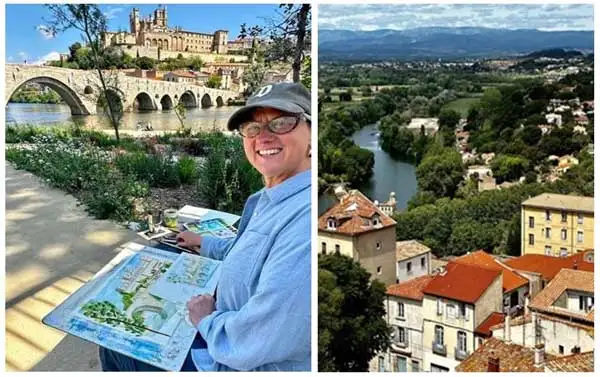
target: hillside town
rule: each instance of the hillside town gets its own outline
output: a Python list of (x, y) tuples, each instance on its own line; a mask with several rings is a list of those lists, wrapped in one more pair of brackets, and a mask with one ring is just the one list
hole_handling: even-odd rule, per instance
[(587, 197), (545, 193), (521, 202), (521, 257), (494, 255), (482, 250), (465, 250), (463, 255), (438, 258), (436, 252), (417, 240), (396, 240), (396, 221), (358, 190), (347, 191), (338, 187), (336, 194), (338, 201), (319, 217), (318, 232), (319, 251), (323, 254), (338, 253), (356, 260), (372, 277), (386, 284), (385, 307), (385, 320), (390, 330), (390, 347), (371, 360), (369, 370), (375, 372), (561, 372), (593, 372), (594, 334), (594, 269), (593, 226), (594, 218), (593, 197)]

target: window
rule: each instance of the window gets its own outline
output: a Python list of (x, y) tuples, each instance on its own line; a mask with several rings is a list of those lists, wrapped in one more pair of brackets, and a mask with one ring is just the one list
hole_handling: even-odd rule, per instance
[(594, 302), (594, 298), (590, 296), (579, 296), (579, 310), (581, 311), (588, 312), (593, 308)]
[(412, 272), (412, 262), (407, 262), (406, 269), (407, 270), (407, 274), (411, 274)]
[(551, 219), (551, 214), (549, 210), (546, 210), (545, 215), (545, 217), (546, 221), (550, 221)]
[(535, 217), (531, 216), (529, 218), (529, 228), (534, 228), (535, 224), (534, 218)]
[(457, 336), (457, 346), (458, 350), (465, 352), (467, 351), (467, 338), (466, 333), (462, 331), (458, 331)]
[(381, 372), (385, 372), (385, 360), (383, 356), (379, 356), (378, 361), (378, 371)]
[(442, 366), (437, 365), (432, 363), (431, 366), (431, 372), (449, 372), (449, 368)]
[(326, 252), (326, 244), (327, 243), (323, 242), (321, 244), (321, 251), (324, 255)]
[(562, 247), (560, 248), (560, 252), (559, 256), (561, 257), (565, 257), (569, 255), (568, 254), (567, 248)]
[(529, 234), (529, 245), (534, 245), (534, 236), (533, 234)]
[(382, 268), (383, 267), (379, 266), (377, 268), (377, 275), (381, 275), (382, 273)]
[(544, 249), (545, 253), (545, 255), (547, 255), (551, 256), (552, 254), (552, 247), (548, 245), (546, 245)]
[(404, 357), (397, 357), (396, 360), (396, 366), (397, 372), (407, 372), (407, 359)]
[(420, 372), (420, 368), (419, 361), (416, 360), (412, 360), (411, 363), (411, 371), (414, 372)]
[(564, 347), (563, 345), (559, 345), (559, 354), (562, 354), (560, 355), (564, 354)]
[(459, 303), (459, 317), (464, 318), (466, 318), (467, 315), (466, 310), (466, 304), (464, 303)]
[(561, 240), (567, 240), (567, 231), (566, 229), (562, 229), (561, 232)]
[(373, 217), (373, 225), (376, 226), (380, 224), (380, 220), (378, 216), (374, 216), (376, 217)]
[(551, 228), (547, 227), (545, 229), (545, 236), (547, 239), (551, 238)]
[(381, 247), (381, 241), (377, 241), (376, 244), (376, 248), (378, 251)]
[(424, 268), (425, 268), (425, 257), (421, 257), (421, 267)]
[(578, 218), (577, 223), (579, 224), (583, 224), (584, 217), (583, 214), (578, 214), (577, 216)]
[(336, 227), (336, 223), (334, 219), (328, 219), (327, 225), (329, 229), (335, 229)]
[(340, 253), (340, 246), (341, 245), (337, 244), (335, 246), (335, 251), (336, 253)]
[(444, 343), (444, 329), (442, 326), (436, 325), (435, 328), (435, 343), (439, 345), (443, 345)]
[(440, 298), (438, 298), (437, 301), (437, 315), (442, 315), (443, 313), (442, 302)]
[(561, 211), (561, 222), (567, 222), (567, 212), (565, 211)]
[(482, 346), (483, 344), (483, 338), (477, 338), (478, 340), (478, 346)]
[(399, 317), (403, 317), (405, 316), (404, 307), (404, 303), (398, 303), (398, 315)]
[(582, 243), (583, 241), (583, 233), (582, 231), (578, 231), (577, 234), (577, 241), (578, 243)]
[(402, 344), (406, 344), (407, 342), (407, 338), (406, 329), (402, 327), (398, 327), (398, 343)]

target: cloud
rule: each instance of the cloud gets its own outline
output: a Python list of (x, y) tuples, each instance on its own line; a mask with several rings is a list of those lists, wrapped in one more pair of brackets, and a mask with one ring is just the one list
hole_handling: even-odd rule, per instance
[(45, 25), (38, 25), (36, 28), (42, 36), (43, 38), (47, 40), (52, 39), (55, 37), (54, 33)]
[(26, 60), (28, 56), (29, 55), (25, 52), (21, 51), (22, 52), (18, 52), (17, 55), (19, 56), (20, 60)]
[(60, 53), (56, 51), (53, 51), (49, 53), (40, 58), (30, 64), (37, 65), (42, 65), (48, 61), (60, 60)]
[(380, 29), (406, 29), (435, 26), (440, 27), (482, 27), (515, 29), (524, 28), (544, 30), (593, 30), (593, 6), (589, 4), (582, 5), (556, 4), (518, 4), (392, 4), (375, 4), (329, 5), (325, 4), (319, 7), (319, 27), (325, 29), (371, 30)]
[(107, 19), (111, 19), (115, 18), (117, 14), (121, 13), (125, 8), (123, 7), (113, 7), (115, 8), (110, 8), (105, 11), (104, 14)]

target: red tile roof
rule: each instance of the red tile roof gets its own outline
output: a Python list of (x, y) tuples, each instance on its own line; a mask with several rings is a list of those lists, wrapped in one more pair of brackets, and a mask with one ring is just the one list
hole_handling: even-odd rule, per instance
[(551, 360), (546, 363), (546, 367), (552, 372), (594, 372), (594, 351), (590, 351), (588, 352), (561, 357)]
[[(455, 369), (458, 372), (488, 372), (488, 361), (490, 357), (499, 359), (499, 372), (544, 372), (544, 365), (537, 367), (534, 364), (534, 350), (523, 346), (512, 343), (506, 343), (498, 338), (491, 337), (485, 341), (482, 345), (458, 365)], [(554, 359), (552, 355), (546, 353), (546, 359)]]
[(434, 275), (426, 275), (424, 276), (418, 277), (398, 284), (394, 284), (387, 287), (386, 295), (388, 295), (410, 299), (420, 301), (423, 299), (423, 288), (433, 279)]
[(446, 266), (445, 271), (435, 276), (427, 286), (423, 289), (423, 293), (436, 296), (443, 297), (463, 302), (474, 304), (493, 282), (497, 278), (502, 274), (499, 270), (493, 270), (479, 266), (460, 263), (456, 263), (453, 261)]
[(188, 71), (178, 70), (180, 71), (172, 71), (171, 73), (176, 76), (181, 77), (192, 78), (196, 78), (196, 75)]
[(505, 316), (504, 314), (496, 312), (492, 312), (475, 330), (475, 334), (486, 337), (491, 337), (492, 335), (491, 327), (493, 326), (502, 324), (504, 320)]
[(482, 250), (479, 250), (460, 257), (453, 260), (455, 262), (481, 266), (484, 267), (502, 272), (502, 284), (504, 293), (508, 292), (528, 284), (528, 280), (499, 262), (492, 256)]
[[(370, 200), (358, 190), (352, 190), (319, 217), (318, 226), (320, 231), (353, 235), (364, 233), (375, 230), (395, 226), (396, 222), (392, 218), (385, 214)], [(337, 223), (335, 230), (328, 228), (328, 219), (334, 218)], [(379, 225), (373, 225), (373, 219), (376, 214), (379, 218)]]
[[(573, 256), (564, 258), (534, 254), (527, 254), (520, 257), (508, 260), (504, 262), (507, 266), (517, 270), (540, 273), (544, 280), (552, 280), (561, 269), (566, 268), (573, 268), (574, 262), (577, 258), (581, 258), (578, 253)], [(594, 272), (594, 264), (588, 262), (578, 261), (577, 266), (578, 270)]]
[(562, 269), (550, 283), (540, 292), (533, 298), (529, 306), (533, 310), (537, 310), (552, 314), (562, 315), (593, 323), (594, 319), (594, 310), (587, 313), (571, 311), (566, 308), (555, 306), (554, 304), (563, 293), (568, 290), (573, 290), (594, 294), (594, 276), (593, 272), (582, 271), (567, 269)]

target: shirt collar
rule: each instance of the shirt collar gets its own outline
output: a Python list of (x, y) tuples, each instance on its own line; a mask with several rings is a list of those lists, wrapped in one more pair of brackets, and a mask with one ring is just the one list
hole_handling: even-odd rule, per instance
[(264, 192), (269, 200), (275, 204), (284, 200), (310, 186), (311, 184), (311, 170), (309, 169), (287, 179), (281, 183), (273, 187), (264, 189)]

